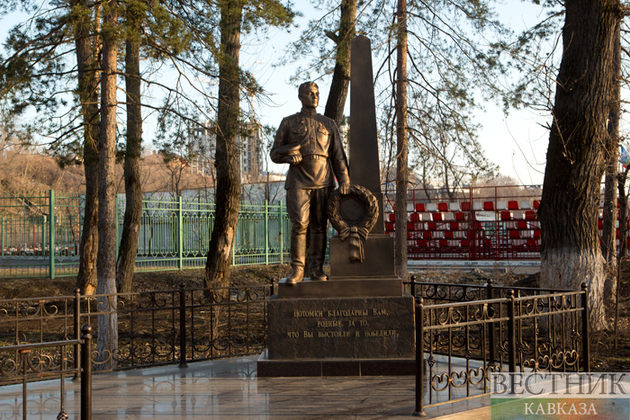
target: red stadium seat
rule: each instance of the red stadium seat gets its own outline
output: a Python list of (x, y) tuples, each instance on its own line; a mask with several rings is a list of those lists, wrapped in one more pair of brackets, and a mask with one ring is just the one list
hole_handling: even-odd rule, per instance
[(469, 202), (462, 202), (461, 205), (461, 210), (464, 211), (470, 211), (471, 209), (471, 203)]
[(487, 211), (491, 211), (494, 210), (494, 203), (491, 201), (487, 201), (483, 203), (483, 209)]
[(446, 212), (449, 211), (447, 203), (438, 203), (438, 211), (442, 212)]
[(518, 201), (512, 200), (510, 201), (508, 201), (508, 210), (519, 210), (519, 205)]
[(537, 220), (537, 218), (535, 212), (530, 210), (525, 212), (525, 219), (528, 220)]
[(426, 212), (424, 203), (416, 203), (415, 210), (416, 208), (416, 212)]
[(395, 213), (390, 213), (388, 216), (389, 221), (391, 222), (395, 222)]
[(455, 220), (460, 221), (466, 220), (465, 219), (465, 213), (461, 212), (456, 212), (455, 215)]

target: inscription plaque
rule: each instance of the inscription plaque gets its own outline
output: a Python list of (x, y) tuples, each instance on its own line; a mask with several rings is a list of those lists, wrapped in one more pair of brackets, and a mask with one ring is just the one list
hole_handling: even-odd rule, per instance
[(413, 298), (408, 296), (382, 298), (275, 299), (268, 303), (269, 334), (268, 341), (268, 359), (302, 359), (341, 358), (352, 359), (363, 358), (367, 359), (384, 358), (411, 358), (415, 355), (414, 326), (414, 311)]

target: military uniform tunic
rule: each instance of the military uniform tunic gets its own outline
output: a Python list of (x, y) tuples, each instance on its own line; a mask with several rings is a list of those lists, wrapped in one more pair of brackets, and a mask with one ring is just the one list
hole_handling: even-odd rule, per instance
[(302, 162), (290, 166), (285, 183), (285, 189), (315, 189), (331, 187), (335, 187), (335, 175), (340, 184), (349, 185), (348, 166), (341, 142), (339, 131), (334, 121), (322, 115), (303, 110), (302, 112), (289, 116), (283, 119), (277, 131), (274, 144), (270, 154), (272, 160), (276, 163), (288, 163), (287, 157), (280, 155), (277, 150), (280, 146), (298, 143), (301, 147)]

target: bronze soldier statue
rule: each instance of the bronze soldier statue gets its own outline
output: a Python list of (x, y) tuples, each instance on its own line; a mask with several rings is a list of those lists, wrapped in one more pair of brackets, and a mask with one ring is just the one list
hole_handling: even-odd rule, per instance
[(287, 211), (292, 222), (290, 255), (292, 271), (287, 279), (287, 284), (294, 284), (303, 279), (306, 256), (306, 234), (309, 224), (311, 229), (309, 260), (312, 280), (328, 280), (323, 270), (327, 239), (327, 203), (328, 197), (335, 187), (335, 176), (339, 183), (340, 193), (344, 195), (348, 194), (350, 185), (347, 160), (343, 150), (339, 130), (333, 120), (315, 112), (319, 101), (319, 88), (314, 82), (306, 82), (299, 86), (298, 98), (303, 103), (301, 112), (284, 118), (278, 129), (270, 155), (273, 162), (290, 164), (285, 184)]

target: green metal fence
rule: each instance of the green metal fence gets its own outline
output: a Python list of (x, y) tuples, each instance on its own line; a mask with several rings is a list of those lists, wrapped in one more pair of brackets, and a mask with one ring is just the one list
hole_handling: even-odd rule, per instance
[[(0, 197), (0, 278), (73, 276), (78, 272), (79, 256), (79, 247), (85, 202), (84, 197), (73, 197), (58, 195), (52, 190), (47, 193), (32, 194), (20, 196)], [(144, 200), (136, 266), (136, 271), (193, 269), (205, 267), (208, 245), (214, 221), (214, 204), (204, 201), (179, 197), (173, 200)], [(241, 204), (233, 254), (233, 265), (281, 263), (287, 261), (290, 237), (290, 221), (282, 203), (274, 204)], [(125, 200), (119, 198), (116, 211), (119, 241), (122, 235)]]

